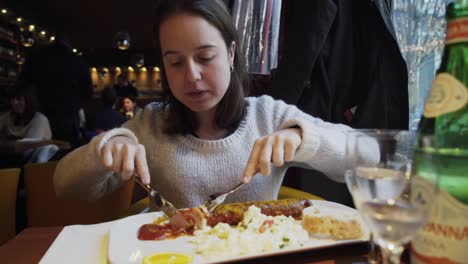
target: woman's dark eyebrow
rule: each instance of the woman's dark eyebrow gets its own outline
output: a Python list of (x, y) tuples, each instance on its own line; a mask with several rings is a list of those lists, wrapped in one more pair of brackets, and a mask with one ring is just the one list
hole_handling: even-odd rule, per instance
[(208, 44), (200, 46), (196, 49), (198, 50), (210, 48), (214, 48), (218, 46), (215, 45)]
[[(205, 44), (207, 45), (202, 45), (196, 48), (198, 50), (213, 48), (215, 48), (218, 46), (210, 44)], [(176, 54), (180, 53), (179, 52), (171, 50), (168, 50), (164, 52), (163, 55), (164, 56)]]

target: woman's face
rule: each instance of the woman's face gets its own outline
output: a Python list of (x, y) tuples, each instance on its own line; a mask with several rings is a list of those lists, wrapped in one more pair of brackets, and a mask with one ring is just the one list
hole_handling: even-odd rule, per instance
[(25, 108), (25, 100), (23, 96), (16, 96), (11, 99), (11, 104), (12, 112), (16, 113), (17, 114), (21, 114), (24, 112)]
[(212, 25), (207, 21), (201, 17), (188, 14), (178, 14), (168, 17), (160, 26), (160, 39), (165, 70), (170, 90), (177, 100), (178, 100), (194, 112), (201, 113), (215, 110), (217, 105), (223, 97), (229, 85), (231, 76), (230, 67), (233, 61), (235, 46), (234, 42), (228, 50), (220, 32)]
[(127, 98), (126, 97), (123, 101), (123, 107), (126, 112), (129, 111), (133, 111), (135, 104), (133, 101)]

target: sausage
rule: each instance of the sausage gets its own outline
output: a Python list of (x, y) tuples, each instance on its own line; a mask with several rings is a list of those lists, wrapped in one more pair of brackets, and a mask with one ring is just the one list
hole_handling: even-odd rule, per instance
[(244, 214), (251, 205), (261, 208), (261, 213), (271, 216), (283, 215), (287, 216), (291, 216), (299, 221), (302, 216), (302, 210), (312, 204), (309, 200), (285, 199), (280, 200), (262, 201), (254, 202), (247, 202), (227, 204), (223, 204), (217, 207), (207, 218), (207, 224), (212, 227), (221, 222), (231, 225), (236, 225), (242, 221)]
[(182, 235), (192, 235), (195, 230), (201, 228), (205, 217), (208, 225), (212, 227), (219, 223), (226, 223), (230, 225), (236, 225), (242, 221), (244, 214), (252, 204), (260, 208), (262, 213), (266, 215), (273, 216), (281, 215), (290, 216), (298, 220), (302, 218), (302, 210), (312, 204), (309, 200), (285, 199), (279, 200), (252, 202), (248, 202), (225, 204), (218, 206), (212, 213), (207, 216), (201, 208), (190, 208), (178, 210), (177, 214), (171, 217), (168, 224), (164, 225), (157, 223), (143, 225), (138, 232), (138, 239), (143, 240), (160, 240), (178, 237)]
[(178, 210), (176, 214), (171, 217), (169, 223), (174, 230), (178, 230), (183, 229), (189, 231), (195, 229), (201, 229), (203, 226), (203, 219), (207, 216), (204, 212), (198, 208), (189, 208), (185, 209)]

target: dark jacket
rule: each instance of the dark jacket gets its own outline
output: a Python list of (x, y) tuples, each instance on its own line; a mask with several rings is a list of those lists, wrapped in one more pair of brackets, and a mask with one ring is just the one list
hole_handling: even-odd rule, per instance
[[(273, 75), (271, 95), (288, 103), (296, 105), (305, 112), (329, 122), (346, 124), (356, 128), (407, 128), (409, 116), (408, 110), (407, 71), (405, 62), (400, 52), (390, 18), (390, 8), (384, 0), (373, 1), (369, 0), (283, 0), (283, 7), (286, 15), (283, 27), (283, 39), (277, 71)], [(290, 172), (299, 177), (301, 184), (300, 188), (326, 199), (352, 206), (352, 200), (345, 185), (330, 180), (316, 171), (299, 169)], [(356, 109), (351, 121), (346, 118), (352, 108)]]
[(119, 112), (113, 109), (112, 106), (109, 107), (103, 106), (92, 115), (88, 115), (87, 125), (87, 129), (91, 130), (95, 130), (106, 131), (115, 128), (119, 127), (126, 121), (127, 121), (125, 117)]
[[(311, 1), (289, 0), (284, 2), (287, 16), (285, 22), (283, 43), (278, 67), (273, 77), (271, 95), (288, 103), (296, 105), (307, 113), (334, 123), (344, 123), (356, 128), (396, 128), (404, 129), (408, 127), (408, 94), (406, 65), (398, 46), (390, 18), (390, 8), (385, 1), (357, 0), (315, 0)], [(357, 107), (352, 121), (345, 119), (345, 112), (352, 107)]]
[(122, 86), (116, 85), (115, 84), (114, 88), (116, 92), (118, 97), (126, 97), (130, 96), (136, 98), (138, 95), (138, 91), (135, 87), (130, 84)]
[(57, 40), (56, 42), (48, 46), (40, 48), (32, 52), (27, 59), (22, 71), (21, 78), (32, 83), (37, 87), (39, 100), (41, 105), (41, 111), (47, 115), (56, 115), (66, 117), (77, 115), (80, 108), (82, 108), (85, 101), (91, 98), (93, 90), (89, 68), (81, 58), (75, 55), (67, 45)]
[(77, 147), (82, 144), (79, 121), (79, 109), (83, 107), (85, 101), (91, 98), (93, 91), (92, 83), (89, 68), (81, 58), (75, 55), (72, 51), (70, 47), (58, 38), (54, 43), (45, 47), (41, 47), (30, 53), (23, 68), (21, 79), (31, 83), (36, 86), (42, 114), (43, 112), (49, 120), (52, 131), (53, 138), (63, 140), (70, 142), (73, 148)]

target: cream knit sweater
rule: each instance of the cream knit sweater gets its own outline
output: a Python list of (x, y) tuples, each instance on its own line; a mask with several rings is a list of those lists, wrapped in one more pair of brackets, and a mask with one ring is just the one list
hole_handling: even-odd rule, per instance
[(246, 98), (246, 113), (240, 125), (231, 135), (219, 140), (206, 140), (197, 138), (191, 135), (167, 135), (162, 132), (163, 113), (159, 112), (155, 103), (148, 104), (142, 113), (125, 123), (122, 128), (111, 130), (96, 137), (88, 144), (70, 153), (59, 162), (55, 175), (55, 184), (70, 189), (68, 195), (95, 198), (121, 185), (120, 176), (107, 171), (104, 167), (99, 154), (103, 144), (110, 138), (119, 135), (128, 137), (145, 146), (151, 179), (151, 185), (178, 208), (198, 206), (206, 200), (210, 194), (227, 190), (239, 183), (255, 140), (284, 128), (299, 126), (302, 130), (302, 143), (296, 153), (293, 161), (281, 167), (272, 166), (272, 173), (268, 176), (256, 175), (250, 183), (228, 198), (227, 202), (254, 200), (267, 200), (276, 199), (286, 170), (290, 165), (317, 169), (337, 181), (343, 181), (345, 138), (345, 131), (350, 130), (347, 126), (328, 123), (303, 113), (294, 106), (288, 105), (281, 101), (276, 101), (268, 96)]
[(36, 112), (30, 122), (24, 125), (20, 126), (15, 126), (13, 118), (11, 112), (7, 112), (3, 114), (0, 114), (0, 139), (5, 139), (11, 137), (19, 138), (22, 140), (44, 140), (51, 139), (52, 135), (50, 125), (48, 120), (46, 116), (39, 112)]

